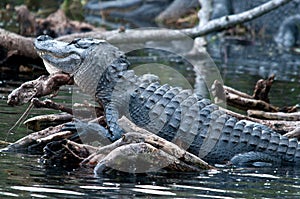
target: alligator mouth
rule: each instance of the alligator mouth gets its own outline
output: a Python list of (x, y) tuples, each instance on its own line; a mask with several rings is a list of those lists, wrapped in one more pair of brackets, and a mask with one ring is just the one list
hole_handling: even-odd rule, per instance
[(81, 64), (82, 60), (81, 55), (82, 54), (84, 50), (78, 48), (70, 43), (63, 42), (61, 41), (57, 41), (48, 36), (44, 35), (38, 37), (35, 42), (34, 45), (37, 52), (40, 57), (42, 58), (46, 68), (49, 73), (61, 72), (61, 71), (69, 73), (72, 73), (74, 68), (80, 64)]

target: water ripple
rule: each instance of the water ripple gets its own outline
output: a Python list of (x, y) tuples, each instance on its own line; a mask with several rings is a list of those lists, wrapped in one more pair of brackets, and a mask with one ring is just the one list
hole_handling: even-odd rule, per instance
[(12, 190), (13, 189), (24, 191), (35, 192), (48, 193), (65, 194), (72, 195), (76, 195), (81, 196), (86, 194), (74, 191), (60, 189), (48, 188), (41, 187), (29, 186), (11, 186)]

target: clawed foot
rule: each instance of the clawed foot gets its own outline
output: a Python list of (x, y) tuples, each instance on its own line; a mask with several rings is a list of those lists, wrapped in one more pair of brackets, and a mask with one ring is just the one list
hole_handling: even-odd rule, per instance
[(72, 140), (76, 140), (79, 138), (81, 139), (82, 143), (85, 143), (98, 142), (101, 146), (106, 145), (112, 143), (109, 139), (110, 135), (107, 129), (100, 125), (96, 123), (89, 123), (83, 122), (79, 120), (75, 120), (74, 122), (70, 122), (66, 123), (62, 129), (62, 131), (67, 131), (78, 132), (75, 134), (69, 139)]

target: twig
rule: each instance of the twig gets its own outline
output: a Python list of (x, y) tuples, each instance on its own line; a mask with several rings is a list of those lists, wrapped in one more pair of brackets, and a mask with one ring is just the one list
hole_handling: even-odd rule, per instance
[(56, 110), (60, 110), (60, 111), (68, 113), (72, 115), (73, 113), (72, 109), (56, 103), (51, 100), (47, 99), (42, 101), (37, 98), (33, 98), (31, 101), (33, 105), (37, 108), (48, 108)]
[(9, 134), (13, 133), (13, 131), (16, 127), (22, 123), (22, 119), (23, 120), (27, 117), (29, 113), (32, 109), (33, 107), (33, 103), (30, 103), (30, 104), (23, 114), (22, 114), (15, 124), (9, 129), (7, 135), (5, 139), (5, 141), (7, 141)]

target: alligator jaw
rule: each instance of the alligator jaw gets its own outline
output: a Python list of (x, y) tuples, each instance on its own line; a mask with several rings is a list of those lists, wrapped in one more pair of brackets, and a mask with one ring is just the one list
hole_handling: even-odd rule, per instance
[(85, 58), (88, 51), (91, 46), (100, 42), (100, 40), (84, 39), (76, 39), (69, 43), (64, 42), (55, 40), (47, 35), (41, 35), (35, 40), (34, 45), (39, 55), (43, 60), (47, 70), (50, 74), (57, 72), (64, 72), (72, 74), (78, 69), (80, 65)]

